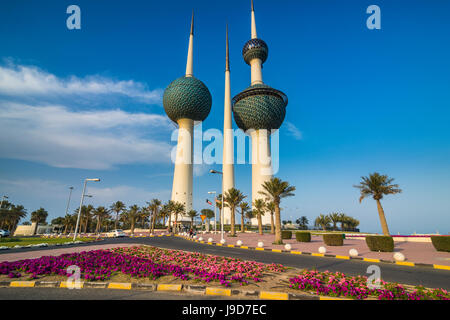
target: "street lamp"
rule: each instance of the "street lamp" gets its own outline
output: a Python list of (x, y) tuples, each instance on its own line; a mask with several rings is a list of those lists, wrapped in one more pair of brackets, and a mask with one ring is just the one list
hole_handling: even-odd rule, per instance
[(85, 195), (85, 191), (87, 182), (90, 181), (94, 182), (98, 182), (101, 180), (97, 178), (94, 179), (85, 179), (84, 184), (83, 190), (82, 192), (81, 201), (78, 214), (77, 221), (75, 229), (75, 232), (73, 240), (74, 241), (76, 240), (78, 229), (81, 213), (82, 205), (83, 207), (83, 202)]
[(72, 192), (74, 188), (72, 185), (70, 188), (69, 186), (70, 191), (67, 205), (66, 210), (66, 217), (68, 214), (68, 212), (71, 198)]
[(216, 191), (210, 191), (212, 192), (208, 192), (208, 194), (214, 194), (214, 230), (215, 234), (217, 232), (216, 215), (216, 203), (217, 199), (216, 195)]
[(221, 240), (224, 240), (224, 214), (223, 210), (224, 202), (223, 185), (223, 172), (218, 171), (214, 170), (210, 170), (210, 173), (215, 174), (221, 174), (222, 176), (222, 191), (221, 208)]

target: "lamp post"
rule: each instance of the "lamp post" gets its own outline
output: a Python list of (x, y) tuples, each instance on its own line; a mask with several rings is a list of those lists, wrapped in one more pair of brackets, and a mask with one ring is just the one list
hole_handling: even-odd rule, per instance
[(218, 232), (217, 231), (216, 213), (216, 203), (217, 199), (216, 195), (216, 191), (210, 191), (212, 192), (208, 192), (208, 194), (214, 194), (214, 233)]
[(66, 208), (66, 217), (68, 214), (68, 212), (71, 198), (72, 192), (74, 188), (72, 185), (70, 188), (69, 186), (70, 191), (68, 200)]
[(217, 174), (221, 174), (222, 176), (222, 191), (221, 208), (221, 240), (224, 240), (224, 214), (223, 209), (224, 203), (223, 186), (223, 172), (218, 171), (214, 170), (210, 170), (210, 173)]
[(86, 185), (88, 181), (98, 182), (101, 180), (97, 178), (94, 179), (85, 179), (81, 199), (78, 215), (77, 220), (73, 241), (75, 241), (77, 236), (78, 228), (81, 214), (81, 210), (83, 205), (83, 201), (85, 196), (85, 193)]

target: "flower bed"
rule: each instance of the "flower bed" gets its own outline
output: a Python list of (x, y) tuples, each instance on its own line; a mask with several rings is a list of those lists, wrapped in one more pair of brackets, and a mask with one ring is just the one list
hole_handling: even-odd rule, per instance
[(36, 259), (30, 259), (13, 262), (6, 262), (0, 263), (0, 275), (6, 275), (10, 278), (19, 278), (26, 275), (29, 279), (35, 279), (39, 276), (49, 276), (53, 275), (68, 276), (66, 269), (72, 265), (79, 266), (82, 278), (86, 281), (104, 281), (118, 274), (124, 274), (134, 278), (146, 278), (154, 280), (163, 276), (172, 276), (181, 280), (195, 280), (203, 282), (219, 281), (223, 286), (230, 286), (233, 281), (244, 286), (252, 280), (259, 283), (264, 272), (281, 272), (286, 269), (280, 265), (267, 265), (260, 263), (220, 257), (203, 255), (198, 253), (190, 253), (177, 250), (167, 250), (151, 247), (134, 247), (130, 248), (123, 248), (66, 254), (57, 257), (51, 256), (46, 256)]
[(381, 280), (380, 283), (381, 288), (369, 288), (367, 284), (367, 277), (363, 276), (349, 277), (342, 273), (332, 273), (327, 271), (323, 272), (305, 270), (301, 274), (296, 277), (289, 279), (290, 283), (289, 287), (295, 289), (313, 292), (319, 295), (357, 299), (362, 299), (373, 298), (381, 300), (450, 300), (450, 295), (446, 290), (440, 289), (426, 289), (422, 287), (417, 287), (414, 289), (407, 289), (403, 286), (395, 283), (388, 283)]

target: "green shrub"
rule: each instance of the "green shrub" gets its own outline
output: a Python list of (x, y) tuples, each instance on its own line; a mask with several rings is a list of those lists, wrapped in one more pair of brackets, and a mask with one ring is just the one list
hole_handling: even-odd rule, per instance
[(9, 238), (0, 238), (0, 243), (16, 242), (22, 241), (20, 239), (16, 238), (11, 238), (7, 237)]
[(431, 236), (432, 243), (435, 248), (437, 251), (450, 252), (450, 236)]
[(385, 252), (393, 252), (394, 250), (394, 242), (392, 237), (388, 236), (366, 236), (366, 242), (370, 250), (378, 252), (378, 251)]
[(309, 232), (296, 232), (296, 240), (299, 242), (311, 242), (311, 233)]
[(323, 234), (323, 240), (326, 245), (331, 246), (343, 246), (343, 234), (333, 233), (329, 233), (331, 234)]
[(281, 234), (282, 239), (291, 239), (292, 237), (292, 231), (289, 231), (283, 230), (282, 229)]

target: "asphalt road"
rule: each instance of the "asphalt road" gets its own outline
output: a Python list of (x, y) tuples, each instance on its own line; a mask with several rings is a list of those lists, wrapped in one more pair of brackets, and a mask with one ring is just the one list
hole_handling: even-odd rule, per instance
[[(315, 269), (322, 271), (328, 270), (334, 272), (339, 271), (351, 276), (362, 275), (371, 276), (367, 272), (367, 268), (371, 265), (379, 265), (381, 272), (381, 278), (385, 281), (394, 282), (411, 285), (421, 285), (432, 288), (442, 288), (450, 291), (450, 271), (444, 270), (440, 270), (424, 267), (411, 267), (385, 263), (372, 263), (355, 260), (341, 260), (333, 258), (298, 255), (265, 251), (248, 250), (244, 249), (214, 246), (193, 242), (177, 237), (165, 237), (141, 238), (116, 238), (106, 239), (97, 243), (100, 244), (108, 244), (135, 243), (151, 245), (163, 248), (173, 249), (238, 258), (246, 260), (251, 260), (266, 263), (279, 263), (289, 267)], [(6, 250), (0, 253), (9, 253), (36, 250), (49, 250), (56, 247), (48, 247), (46, 248), (40, 248), (18, 249)], [(89, 244), (82, 244), (76, 246), (86, 246)], [(67, 246), (59, 246), (55, 248), (62, 248)]]
[[(157, 291), (123, 290), (90, 289), (84, 288), (79, 290), (73, 289), (73, 290), (57, 288), (12, 288), (6, 287), (4, 288), (0, 288), (0, 301), (5, 300), (200, 300), (238, 300), (237, 297), (216, 296), (202, 295), (196, 295), (181, 293), (169, 293)], [(251, 300), (253, 297), (245, 297), (245, 300)]]

